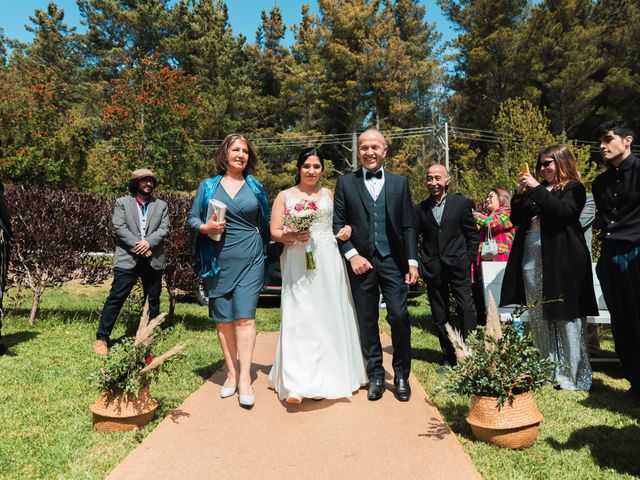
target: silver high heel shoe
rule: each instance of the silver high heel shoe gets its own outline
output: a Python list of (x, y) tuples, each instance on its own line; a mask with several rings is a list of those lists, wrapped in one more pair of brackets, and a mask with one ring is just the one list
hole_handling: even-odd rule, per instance
[(224, 399), (234, 395), (235, 394), (237, 389), (237, 385), (233, 385), (235, 386), (222, 386), (220, 389), (220, 397)]
[(254, 405), (255, 401), (255, 397), (253, 392), (252, 388), (250, 394), (244, 394), (244, 395), (239, 393), (239, 402), (240, 406), (247, 409), (251, 409)]

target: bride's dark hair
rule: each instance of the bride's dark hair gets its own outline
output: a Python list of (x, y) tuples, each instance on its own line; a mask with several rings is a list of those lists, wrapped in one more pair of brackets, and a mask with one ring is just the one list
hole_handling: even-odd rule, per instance
[(302, 150), (299, 155), (297, 163), (297, 172), (295, 180), (295, 185), (299, 184), (300, 180), (300, 170), (302, 166), (309, 157), (313, 156), (317, 156), (324, 171), (324, 160), (322, 155), (317, 147), (310, 147)]

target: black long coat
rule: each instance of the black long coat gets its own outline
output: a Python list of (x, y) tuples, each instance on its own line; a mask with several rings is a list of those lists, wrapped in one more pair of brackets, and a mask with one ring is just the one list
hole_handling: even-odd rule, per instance
[(542, 281), (542, 290), (543, 300), (559, 299), (563, 301), (543, 303), (543, 318), (547, 320), (567, 320), (579, 317), (599, 315), (594, 291), (590, 257), (579, 220), (580, 215), (586, 200), (586, 189), (579, 181), (571, 181), (561, 190), (547, 191), (544, 185), (540, 185), (521, 195), (514, 196), (511, 203), (511, 221), (518, 227), (503, 279), (501, 295), (501, 306), (513, 304), (524, 305), (526, 301), (525, 297), (522, 264), (525, 237), (533, 217), (540, 214), (540, 222), (543, 276)]

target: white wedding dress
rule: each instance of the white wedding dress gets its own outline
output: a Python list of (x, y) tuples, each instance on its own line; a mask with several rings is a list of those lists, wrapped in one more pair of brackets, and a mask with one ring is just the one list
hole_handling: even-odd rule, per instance
[[(344, 260), (340, 254), (332, 230), (333, 202), (325, 188), (318, 203), (319, 216), (310, 228), (312, 248), (316, 264), (316, 270), (306, 271), (304, 244), (285, 245), (281, 258), (282, 282), (281, 305), (281, 328), (273, 366), (269, 374), (269, 387), (274, 389), (283, 401), (290, 392), (308, 398), (319, 398), (334, 399), (348, 397), (368, 381), (361, 351), (354, 307)], [(301, 201), (286, 191), (286, 208), (292, 208)]]

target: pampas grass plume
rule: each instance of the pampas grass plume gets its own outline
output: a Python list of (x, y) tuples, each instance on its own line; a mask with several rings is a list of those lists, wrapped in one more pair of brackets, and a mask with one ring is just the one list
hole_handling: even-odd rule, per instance
[(165, 361), (185, 348), (188, 342), (184, 342), (177, 345), (168, 351), (154, 358), (147, 366), (142, 369), (140, 373), (144, 373), (155, 368), (159, 367)]
[(149, 310), (148, 301), (146, 301), (144, 306), (143, 311), (137, 331), (134, 346), (138, 346), (141, 344), (148, 344), (150, 340), (151, 335), (156, 327), (163, 323), (167, 315), (166, 313), (162, 313), (149, 322)]
[(470, 356), (472, 352), (467, 346), (459, 330), (453, 328), (449, 323), (445, 323), (445, 328), (447, 332), (447, 335), (452, 344), (454, 348), (456, 359), (458, 363), (463, 363)]
[[(492, 293), (489, 290), (487, 298), (487, 304), (488, 308), (486, 326), (486, 336), (494, 338), (496, 341), (502, 339), (502, 328), (499, 313)], [(493, 352), (494, 345), (491, 342), (485, 341), (485, 347), (488, 352)]]

